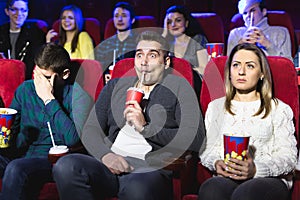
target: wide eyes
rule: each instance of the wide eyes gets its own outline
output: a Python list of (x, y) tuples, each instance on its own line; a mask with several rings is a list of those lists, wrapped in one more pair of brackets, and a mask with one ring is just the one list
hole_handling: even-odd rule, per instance
[(153, 53), (152, 52), (149, 56), (151, 57), (149, 58), (156, 58), (157, 56), (157, 54)]
[(137, 58), (141, 58), (142, 56), (142, 54), (140, 53), (136, 53), (135, 57)]
[[(146, 56), (148, 56), (148, 58), (154, 59), (158, 57), (158, 54), (156, 53), (150, 53)], [(136, 53), (135, 57), (138, 58), (142, 58), (143, 56), (143, 54), (141, 53)]]

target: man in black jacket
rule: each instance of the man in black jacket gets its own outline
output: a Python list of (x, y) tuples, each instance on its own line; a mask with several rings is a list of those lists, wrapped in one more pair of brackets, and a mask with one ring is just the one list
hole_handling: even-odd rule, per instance
[(0, 52), (3, 52), (6, 58), (16, 59), (23, 61), (26, 65), (26, 74), (25, 79), (31, 79), (34, 66), (34, 58), (35, 52), (41, 45), (45, 43), (45, 33), (36, 26), (35, 24), (26, 22), (25, 21), (28, 15), (28, 0), (8, 0), (5, 10), (6, 15), (9, 16), (10, 22), (0, 26)]

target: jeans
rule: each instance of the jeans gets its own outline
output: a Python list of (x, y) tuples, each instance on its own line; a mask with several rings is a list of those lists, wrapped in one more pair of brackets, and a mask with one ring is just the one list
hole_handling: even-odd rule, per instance
[[(152, 200), (163, 199), (165, 200), (172, 199), (172, 173), (166, 170), (146, 168), (141, 168), (129, 173), (118, 175), (113, 174), (105, 165), (91, 156), (79, 154), (72, 154), (60, 158), (53, 168), (53, 177), (56, 182), (60, 197), (61, 200), (69, 200), (102, 199), (106, 197), (112, 197), (117, 196), (121, 200), (142, 200)], [(136, 164), (141, 165), (143, 161), (139, 162), (138, 159), (132, 159)]]
[(9, 162), (4, 158), (0, 155), (0, 166), (2, 167), (1, 171), (5, 166), (5, 170), (2, 179), (2, 189), (0, 199), (15, 200), (27, 200), (25, 199), (32, 200), (37, 199), (39, 193), (41, 188), (45, 182), (48, 182), (52, 180), (51, 172), (52, 170), (52, 165), (47, 158), (21, 158), (15, 159)]
[(229, 178), (219, 177), (215, 177), (211, 178), (204, 182), (200, 187), (199, 192), (198, 199), (209, 200), (216, 200), (214, 199), (223, 200), (288, 200), (290, 197), (290, 193), (287, 187), (283, 181), (278, 178), (255, 178), (245, 181), (235, 181)]

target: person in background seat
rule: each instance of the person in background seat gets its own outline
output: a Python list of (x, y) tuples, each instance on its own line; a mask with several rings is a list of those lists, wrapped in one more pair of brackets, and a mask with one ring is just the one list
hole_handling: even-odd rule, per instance
[(119, 60), (130, 57), (134, 58), (134, 52), (136, 45), (136, 34), (132, 30), (132, 26), (135, 21), (135, 13), (133, 7), (129, 3), (125, 2), (119, 2), (114, 6), (113, 13), (113, 19), (114, 25), (117, 30), (115, 35), (105, 40), (101, 43), (95, 48), (95, 55), (96, 59), (102, 64), (103, 70), (105, 73), (105, 84), (110, 80), (111, 76), (108, 72), (109, 72), (109, 67)]
[(290, 36), (287, 28), (279, 26), (270, 26), (268, 23), (267, 11), (266, 4), (265, 0), (240, 0), (238, 4), (239, 13), (242, 15), (245, 23), (245, 27), (239, 27), (231, 30), (228, 38), (227, 52), (228, 56), (235, 45), (242, 43), (250, 43), (255, 44), (259, 47), (269, 56), (280, 56), (285, 57), (293, 61), (292, 55), (292, 50)]
[(51, 42), (52, 38), (58, 35), (58, 44), (62, 45), (69, 53), (71, 59), (94, 59), (94, 47), (92, 39), (87, 32), (83, 30), (84, 26), (84, 19), (82, 15), (82, 12), (80, 8), (74, 5), (68, 5), (61, 10), (59, 28), (59, 33), (55, 32), (53, 29), (49, 30), (46, 36), (46, 42)]
[(34, 67), (34, 58), (35, 54), (39, 47), (45, 43), (45, 33), (41, 30), (34, 24), (26, 22), (29, 10), (28, 9), (28, 0), (8, 0), (5, 10), (6, 15), (9, 16), (9, 23), (3, 24), (0, 28), (0, 52), (4, 53), (5, 57), (8, 58), (15, 59), (23, 61), (26, 65), (26, 71), (25, 78), (26, 80), (31, 79)]

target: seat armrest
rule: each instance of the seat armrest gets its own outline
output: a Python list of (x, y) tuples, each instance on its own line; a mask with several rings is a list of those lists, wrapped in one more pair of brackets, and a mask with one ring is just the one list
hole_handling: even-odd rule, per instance
[(299, 180), (300, 182), (300, 171), (299, 170), (295, 170), (294, 173), (294, 178), (295, 180)]
[(189, 151), (187, 151), (178, 158), (167, 158), (163, 160), (164, 168), (164, 169), (172, 171), (179, 171), (186, 167), (188, 165), (188, 161), (192, 159), (193, 155), (193, 152)]
[(80, 142), (70, 147), (69, 148), (69, 153), (77, 153), (88, 154), (88, 153), (86, 149), (82, 143)]

